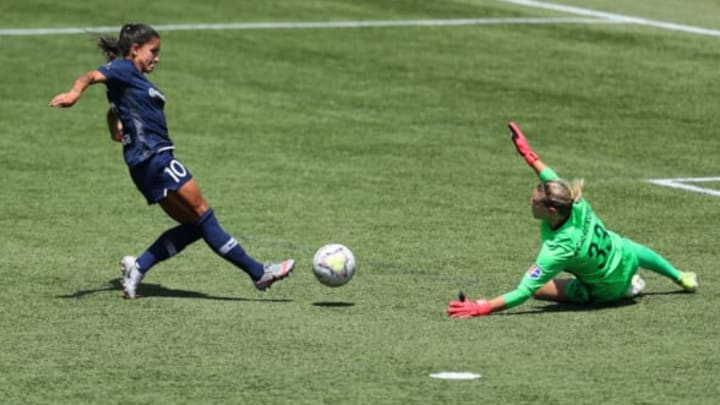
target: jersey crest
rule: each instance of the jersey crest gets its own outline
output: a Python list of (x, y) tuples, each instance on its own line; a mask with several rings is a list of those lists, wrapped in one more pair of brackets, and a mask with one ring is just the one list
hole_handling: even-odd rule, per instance
[(535, 280), (539, 279), (542, 275), (542, 270), (536, 265), (532, 265), (534, 266), (531, 266), (527, 273), (527, 277), (530, 279)]

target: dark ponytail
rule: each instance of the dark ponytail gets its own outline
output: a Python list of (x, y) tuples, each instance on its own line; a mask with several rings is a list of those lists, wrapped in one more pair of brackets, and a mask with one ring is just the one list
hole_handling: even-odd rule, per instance
[(97, 44), (105, 56), (108, 62), (120, 58), (124, 58), (129, 55), (132, 44), (142, 45), (154, 38), (159, 38), (159, 35), (155, 29), (148, 25), (142, 24), (126, 24), (121, 27), (118, 39), (107, 36), (102, 36), (98, 37)]

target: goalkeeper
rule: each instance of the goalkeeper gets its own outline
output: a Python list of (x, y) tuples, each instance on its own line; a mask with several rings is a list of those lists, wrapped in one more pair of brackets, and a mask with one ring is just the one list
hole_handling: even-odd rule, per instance
[[(697, 277), (693, 272), (680, 272), (664, 258), (649, 248), (608, 230), (586, 200), (582, 198), (582, 180), (567, 181), (562, 179), (549, 167), (545, 165), (531, 148), (519, 127), (510, 121), (510, 135), (519, 153), (540, 178), (540, 183), (535, 187), (530, 201), (534, 218), (541, 220), (541, 248), (534, 263), (523, 277), (516, 289), (491, 299), (470, 300), (461, 295), (458, 301), (450, 301), (447, 311), (451, 318), (466, 318), (485, 315), (520, 305), (532, 296), (538, 299), (585, 304), (604, 304), (639, 295), (646, 284), (637, 273), (639, 267), (658, 273), (672, 280), (688, 292), (695, 292), (698, 286)], [(574, 276), (570, 278), (555, 278), (564, 271)]]

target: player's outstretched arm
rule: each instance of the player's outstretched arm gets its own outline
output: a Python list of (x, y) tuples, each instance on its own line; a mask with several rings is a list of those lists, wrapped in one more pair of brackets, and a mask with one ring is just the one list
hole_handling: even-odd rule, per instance
[(512, 140), (518, 152), (525, 160), (528, 165), (539, 175), (546, 166), (540, 159), (538, 155), (531, 148), (527, 139), (518, 125), (515, 122), (511, 121), (507, 124), (510, 130), (511, 141)]
[(66, 92), (58, 94), (52, 98), (48, 105), (51, 107), (71, 107), (77, 102), (86, 88), (93, 84), (106, 82), (106, 78), (99, 70), (94, 70), (86, 73), (76, 79), (73, 84), (70, 90)]

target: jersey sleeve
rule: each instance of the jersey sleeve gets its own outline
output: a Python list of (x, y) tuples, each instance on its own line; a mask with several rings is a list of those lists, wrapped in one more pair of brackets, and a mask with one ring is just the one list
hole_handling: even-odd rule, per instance
[(132, 64), (122, 63), (117, 63), (117, 60), (101, 66), (97, 70), (103, 74), (106, 78), (108, 84), (112, 85), (125, 84), (129, 83), (131, 76), (132, 72), (127, 70), (130, 68), (134, 68)]
[(558, 174), (551, 168), (547, 166), (539, 173), (539, 177), (542, 183), (543, 182), (549, 181), (553, 180), (556, 180), (560, 178)]
[(556, 241), (551, 240), (544, 242), (534, 264), (523, 277), (516, 289), (503, 295), (506, 308), (511, 308), (521, 304), (531, 297), (533, 293), (555, 277), (558, 274), (567, 268), (567, 265), (574, 255), (571, 247), (561, 241)]

